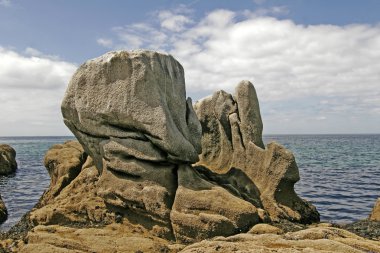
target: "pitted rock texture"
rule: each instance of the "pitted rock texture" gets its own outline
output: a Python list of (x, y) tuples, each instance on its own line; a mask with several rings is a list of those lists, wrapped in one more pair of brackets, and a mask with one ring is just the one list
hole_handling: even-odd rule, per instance
[(192, 163), (198, 161), (198, 154), (201, 150), (200, 140), (201, 132), (201, 127), (192, 107), (191, 99), (186, 99), (184, 71), (181, 65), (170, 55), (149, 51), (120, 51), (108, 53), (100, 57), (86, 62), (77, 70), (69, 84), (61, 107), (65, 123), (75, 135), (88, 153), (93, 158), (98, 169), (102, 170), (102, 147), (111, 141), (125, 147), (122, 154), (144, 160), (164, 160), (173, 163)]
[(298, 197), (294, 190), (294, 184), (300, 179), (297, 165), (293, 154), (277, 143), (270, 143), (265, 148), (262, 139), (262, 123), (257, 95), (252, 84), (247, 81), (241, 81), (236, 88), (234, 96), (223, 91), (216, 92), (211, 96), (196, 102), (194, 107), (202, 126), (202, 152), (198, 165), (204, 166), (224, 177), (229, 174), (231, 170), (239, 170), (251, 180), (235, 181), (235, 188), (245, 189), (248, 184), (253, 190), (245, 192), (245, 199), (254, 201), (263, 207), (272, 220), (286, 219), (306, 223), (314, 222), (319, 220), (319, 215), (314, 206)]
[(10, 146), (6, 144), (0, 144), (0, 175), (7, 175), (15, 172), (17, 169), (16, 155), (16, 151)]

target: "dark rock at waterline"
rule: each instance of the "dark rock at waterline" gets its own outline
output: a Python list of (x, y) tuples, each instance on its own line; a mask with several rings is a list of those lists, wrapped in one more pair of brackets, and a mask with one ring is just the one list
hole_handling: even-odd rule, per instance
[(0, 196), (0, 223), (4, 222), (7, 218), (8, 214), (7, 209), (4, 202), (3, 201), (1, 197), (1, 194)]
[(0, 144), (0, 175), (7, 175), (12, 173), (16, 171), (17, 167), (16, 156), (16, 152), (10, 145), (4, 144)]

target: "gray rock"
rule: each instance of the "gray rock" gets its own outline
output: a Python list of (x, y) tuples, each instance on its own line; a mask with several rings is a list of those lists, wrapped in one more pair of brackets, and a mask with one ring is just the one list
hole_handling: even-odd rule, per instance
[[(149, 51), (121, 51), (108, 53), (102, 56), (86, 62), (77, 70), (69, 84), (62, 105), (62, 113), (66, 124), (93, 158), (99, 170), (102, 170), (102, 159), (100, 143), (108, 140), (112, 137), (122, 139), (131, 139), (148, 143), (143, 144), (144, 148), (151, 147), (150, 155), (160, 153), (156, 160), (164, 156), (166, 160), (172, 163), (192, 163), (198, 161), (198, 155), (201, 151), (200, 136), (200, 126), (191, 104), (191, 100), (186, 101), (184, 71), (181, 65), (170, 55)], [(132, 144), (131, 148), (127, 142), (127, 148), (132, 149), (137, 148)], [(135, 150), (134, 155), (142, 150)]]
[(16, 151), (10, 146), (6, 144), (0, 144), (0, 175), (7, 175), (12, 173), (16, 171), (17, 169), (17, 163), (15, 159), (16, 157)]

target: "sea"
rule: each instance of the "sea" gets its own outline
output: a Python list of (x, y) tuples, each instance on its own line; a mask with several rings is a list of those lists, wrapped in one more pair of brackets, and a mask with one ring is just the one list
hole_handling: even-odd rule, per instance
[[(294, 153), (299, 169), (301, 179), (295, 186), (295, 190), (301, 197), (310, 201), (316, 206), (321, 215), (321, 221), (340, 223), (348, 223), (367, 218), (376, 200), (380, 195), (380, 135), (267, 135), (263, 137), (265, 143), (275, 141), (289, 149)], [(49, 186), (50, 178), (47, 171), (43, 165), (44, 154), (52, 145), (73, 139), (75, 137), (0, 137), (0, 143), (10, 144), (17, 151), (18, 170), (14, 174), (6, 176), (0, 176), (0, 194), (7, 207), (9, 215), (7, 220), (0, 227), (0, 231), (5, 231), (15, 224), (28, 211), (36, 204), (42, 194)]]

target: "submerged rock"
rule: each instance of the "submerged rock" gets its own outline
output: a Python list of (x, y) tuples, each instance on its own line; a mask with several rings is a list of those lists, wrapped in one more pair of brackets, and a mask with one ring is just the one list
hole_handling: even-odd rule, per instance
[(0, 144), (0, 175), (7, 175), (12, 173), (16, 171), (17, 167), (16, 156), (16, 151), (10, 146), (6, 144)]
[(245, 198), (261, 204), (272, 220), (286, 219), (304, 223), (319, 221), (319, 215), (314, 206), (298, 197), (294, 190), (294, 184), (300, 179), (297, 165), (293, 154), (277, 143), (270, 143), (265, 148), (262, 139), (262, 123), (257, 95), (252, 84), (247, 81), (241, 81), (236, 88), (234, 96), (223, 91), (216, 92), (211, 96), (197, 102), (194, 107), (202, 126), (202, 151), (198, 165), (202, 165), (224, 177), (229, 174), (231, 170), (241, 170), (241, 175), (245, 175), (251, 180), (235, 180), (236, 188), (240, 189), (256, 187), (255, 191), (245, 192)]

